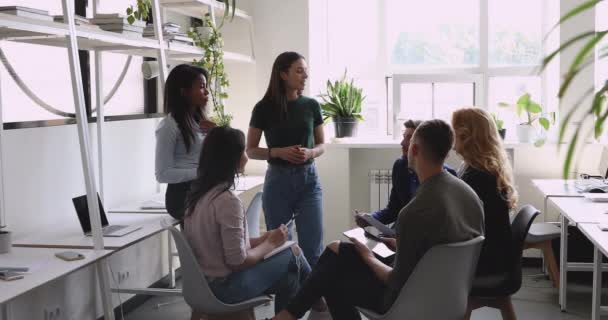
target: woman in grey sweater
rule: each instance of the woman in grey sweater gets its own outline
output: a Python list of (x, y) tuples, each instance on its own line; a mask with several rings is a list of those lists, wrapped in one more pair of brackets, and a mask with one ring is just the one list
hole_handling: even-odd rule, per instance
[(168, 183), (165, 198), (166, 206), (168, 213), (177, 219), (182, 220), (184, 213), (186, 196), (189, 190), (191, 181), (196, 177), (196, 171), (204, 137), (207, 131), (216, 125), (206, 117), (206, 108), (209, 92), (207, 83), (208, 71), (202, 68), (186, 64), (182, 64), (175, 67), (170, 73), (166, 81), (164, 95), (164, 110), (169, 114), (159, 124), (156, 130), (156, 142), (155, 173), (158, 183)]

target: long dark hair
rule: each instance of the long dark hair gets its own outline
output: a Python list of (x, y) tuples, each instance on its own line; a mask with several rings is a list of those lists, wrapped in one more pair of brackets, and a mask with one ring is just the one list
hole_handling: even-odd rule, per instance
[(225, 191), (234, 187), (234, 180), (238, 173), (241, 157), (245, 149), (245, 137), (243, 131), (226, 126), (212, 128), (204, 140), (197, 171), (197, 178), (191, 183), (191, 189), (186, 201), (186, 215), (191, 214), (198, 201), (210, 190), (216, 186), (222, 184), (226, 185)]
[(283, 120), (287, 118), (287, 101), (285, 81), (281, 77), (281, 72), (287, 72), (293, 63), (305, 57), (296, 52), (282, 52), (275, 60), (273, 64), (269, 85), (263, 99), (269, 101), (280, 115), (280, 120)]
[(190, 105), (190, 101), (182, 95), (182, 89), (190, 89), (197, 78), (202, 74), (208, 82), (209, 76), (208, 71), (201, 67), (185, 64), (181, 64), (172, 69), (168, 76), (165, 84), (164, 99), (164, 110), (172, 115), (176, 122), (183, 138), (188, 153), (195, 137), (195, 129), (194, 125), (197, 125), (199, 121), (205, 117), (203, 110), (197, 108), (193, 110)]

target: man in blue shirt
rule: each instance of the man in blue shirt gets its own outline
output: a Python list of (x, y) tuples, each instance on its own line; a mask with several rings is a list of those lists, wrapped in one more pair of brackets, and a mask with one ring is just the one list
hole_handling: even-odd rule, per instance
[[(395, 161), (392, 170), (392, 187), (386, 208), (380, 210), (372, 213), (373, 218), (386, 225), (390, 224), (395, 222), (401, 209), (410, 202), (415, 193), (417, 188), (420, 184), (416, 173), (408, 167), (407, 154), (412, 136), (415, 130), (422, 121), (416, 120), (408, 120), (404, 123), (405, 129), (403, 134), (403, 138), (401, 142), (402, 156)], [(357, 225), (361, 227), (365, 227), (369, 225), (357, 215), (355, 217)], [(445, 165), (444, 169), (456, 176), (456, 172)]]

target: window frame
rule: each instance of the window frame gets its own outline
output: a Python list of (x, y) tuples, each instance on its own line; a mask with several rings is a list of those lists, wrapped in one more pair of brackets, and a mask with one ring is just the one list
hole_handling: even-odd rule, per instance
[[(399, 74), (393, 75), (392, 80), (393, 117), (392, 132), (393, 138), (397, 139), (402, 135), (400, 121), (398, 117), (402, 110), (401, 101), (402, 96), (401, 85), (413, 83), (474, 83), (473, 102), (475, 104), (484, 96), (486, 89), (482, 75), (474, 73), (468, 74), (455, 74), (445, 73), (443, 74)], [(435, 117), (435, 113), (434, 106), (431, 105), (433, 117)]]

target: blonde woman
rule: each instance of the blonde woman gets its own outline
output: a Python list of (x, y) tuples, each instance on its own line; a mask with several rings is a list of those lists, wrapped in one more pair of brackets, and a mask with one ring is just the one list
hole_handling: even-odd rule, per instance
[(484, 204), (485, 228), (485, 239), (479, 260), (476, 274), (480, 276), (504, 273), (512, 264), (512, 251), (511, 228), (509, 216), (509, 211), (515, 207), (517, 202), (517, 193), (514, 187), (512, 169), (505, 150), (499, 137), (497, 128), (489, 113), (479, 108), (470, 107), (461, 109), (454, 112), (452, 118), (452, 125), (455, 132), (455, 139), (454, 150), (461, 155), (464, 161), (464, 165), (459, 171), (460, 178), (468, 184), (477, 194)]

